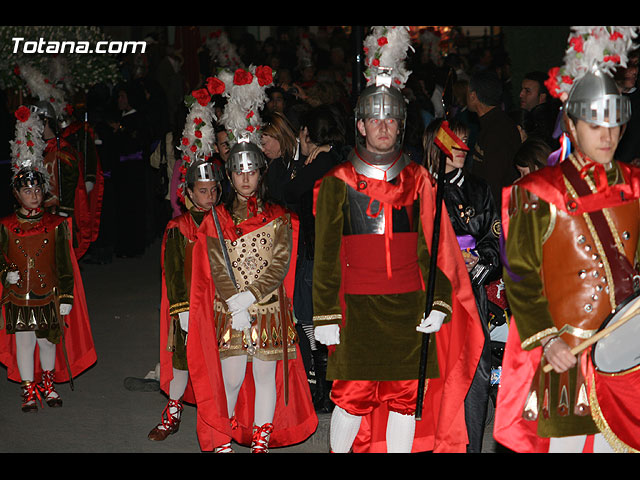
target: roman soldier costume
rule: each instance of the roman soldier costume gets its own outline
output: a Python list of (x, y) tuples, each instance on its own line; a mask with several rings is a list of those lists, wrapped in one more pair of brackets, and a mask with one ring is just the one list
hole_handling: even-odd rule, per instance
[[(506, 240), (506, 262), (504, 279), (513, 316), (505, 352), (494, 434), (495, 438), (506, 446), (520, 452), (542, 452), (548, 450), (550, 438), (583, 435), (593, 444), (593, 435), (602, 433), (611, 448), (617, 451), (632, 451), (640, 446), (637, 441), (638, 435), (622, 438), (618, 432), (627, 432), (632, 424), (636, 423), (633, 405), (626, 405), (627, 418), (617, 416), (607, 407), (615, 402), (599, 396), (610, 384), (604, 376), (595, 371), (588, 349), (578, 353), (578, 365), (562, 373), (544, 371), (545, 359), (541, 340), (551, 338), (545, 349), (560, 337), (572, 349), (596, 334), (610, 314), (639, 291), (637, 267), (640, 229), (640, 173), (638, 169), (614, 160), (607, 166), (587, 158), (573, 137), (566, 135), (563, 141), (575, 144), (575, 150), (560, 162), (524, 177), (503, 192), (503, 227)], [(624, 126), (630, 115), (628, 100), (619, 93), (611, 77), (597, 64), (592, 64), (571, 86), (565, 108), (569, 118), (608, 128)], [(620, 376), (620, 381), (632, 390), (633, 378)], [(597, 27), (620, 29), (632, 27)]]
[[(428, 274), (435, 206), (432, 179), (425, 168), (411, 161), (401, 150), (402, 136), (401, 132), (394, 149), (385, 153), (374, 153), (359, 141), (346, 162), (332, 169), (315, 187), (316, 236), (313, 279), (314, 321), (316, 338), (330, 347), (326, 379), (333, 379), (331, 397), (336, 406), (332, 415), (331, 451), (386, 452), (392, 448), (386, 439), (393, 438), (395, 451), (464, 451), (467, 443), (463, 405), (482, 347), (482, 332), (468, 276), (448, 216), (443, 216), (440, 227), (441, 245), (431, 318), (435, 312), (444, 323), (436, 336), (431, 335), (427, 373), (429, 378), (425, 396), (425, 418), (415, 421), (421, 346), (421, 336), (415, 331), (426, 310), (425, 284)], [(356, 119), (396, 120), (403, 130), (406, 116), (405, 100), (396, 85), (407, 75), (400, 62), (393, 62), (392, 76), (386, 69), (379, 68), (376, 78), (360, 95), (356, 109)], [(375, 27), (366, 44), (373, 40), (369, 53), (379, 58), (376, 45), (396, 44), (407, 41), (405, 27)], [(382, 34), (389, 42), (377, 42)]]
[(221, 174), (214, 164), (208, 160), (213, 150), (213, 126), (216, 120), (212, 102), (201, 103), (188, 101), (189, 111), (186, 119), (181, 146), (182, 156), (177, 195), (186, 210), (168, 222), (162, 242), (161, 251), (162, 287), (160, 333), (160, 388), (170, 398), (162, 414), (162, 421), (148, 433), (148, 439), (160, 442), (179, 430), (183, 402), (196, 403), (188, 372), (187, 347), (192, 269), (193, 248), (197, 239), (197, 232), (206, 215), (210, 214), (210, 209), (198, 204), (187, 192), (194, 190), (197, 182), (211, 182), (217, 189), (215, 202), (219, 201), (221, 190), (220, 186)]
[[(22, 205), (15, 213), (0, 220), (0, 271), (2, 275), (1, 296), (4, 307), (4, 329), (0, 329), (0, 362), (7, 366), (9, 379), (23, 383), (23, 411), (37, 411), (36, 399), (44, 398), (49, 406), (61, 406), (62, 402), (52, 382), (72, 382), (74, 377), (94, 364), (96, 360), (82, 281), (71, 243), (72, 229), (70, 219), (46, 212), (41, 205), (34, 208)], [(17, 122), (16, 138), (12, 143), (12, 161), (14, 173), (12, 187), (16, 193), (22, 188), (39, 188), (45, 195), (48, 188), (48, 175), (42, 161), (44, 142), (38, 135), (42, 133), (42, 125), (36, 113), (23, 106), (16, 111)], [(27, 332), (36, 336), (39, 347), (30, 359), (24, 342), (17, 342), (17, 335), (24, 339)], [(34, 384), (35, 378), (42, 375), (42, 383)]]
[[(232, 189), (227, 205), (217, 205), (201, 224), (193, 251), (189, 338), (187, 346), (187, 357), (198, 410), (198, 439), (203, 450), (227, 453), (232, 451), (231, 440), (244, 445), (251, 445), (251, 452), (266, 453), (269, 448), (302, 442), (314, 432), (318, 422), (313, 406), (303, 364), (297, 350), (298, 340), (291, 309), (294, 276), (298, 226), (297, 218), (284, 208), (263, 200), (264, 196), (256, 192), (247, 197)], [(263, 93), (253, 100), (252, 116), (244, 112), (236, 116), (237, 93), (232, 90), (237, 84), (229, 78), (224, 90), (232, 95), (221, 120), (229, 129), (234, 142), (226, 166), (228, 175), (254, 172), (263, 180), (267, 162), (254, 137), (261, 120), (256, 113), (264, 100)], [(248, 322), (242, 327), (237, 326), (237, 316), (246, 315)], [(274, 378), (260, 378), (261, 368), (271, 372)], [(247, 361), (251, 368), (239, 367), (234, 360)], [(233, 119), (240, 119), (242, 127), (235, 129)], [(237, 382), (230, 381), (227, 375), (240, 377)], [(261, 66), (249, 74), (258, 77)], [(270, 418), (266, 422), (258, 421), (258, 411), (261, 418)], [(263, 87), (272, 82), (263, 83), (264, 77), (259, 79)]]

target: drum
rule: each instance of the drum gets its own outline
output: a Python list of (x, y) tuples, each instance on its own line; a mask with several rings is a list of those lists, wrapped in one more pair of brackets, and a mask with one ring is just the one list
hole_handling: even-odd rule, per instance
[[(622, 320), (626, 322), (596, 342), (591, 351), (592, 363), (597, 371), (606, 374), (617, 374), (634, 369), (640, 365), (640, 293), (628, 298), (620, 304), (612, 314), (608, 316), (599, 329), (598, 332), (615, 325)], [(632, 316), (627, 320), (628, 315)]]
[(589, 396), (592, 416), (596, 424), (612, 447), (619, 452), (638, 452), (640, 448), (640, 407), (637, 400), (640, 395), (640, 295), (634, 295), (626, 300), (608, 317), (594, 336), (604, 333), (605, 329), (616, 328), (595, 342), (591, 350), (591, 357), (593, 368), (593, 381)]

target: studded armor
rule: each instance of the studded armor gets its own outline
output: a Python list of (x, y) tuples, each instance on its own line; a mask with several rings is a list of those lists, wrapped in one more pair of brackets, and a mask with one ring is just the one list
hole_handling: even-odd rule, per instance
[[(282, 281), (289, 267), (292, 227), (289, 215), (283, 215), (250, 232), (240, 236), (234, 240), (225, 239), (236, 283), (235, 287), (228, 276), (218, 238), (208, 238), (209, 255), (216, 294), (214, 301), (214, 319), (218, 340), (218, 347), (221, 357), (242, 354), (246, 354), (249, 344), (257, 347), (255, 356), (263, 360), (274, 360), (282, 357), (282, 346), (286, 339), (290, 359), (295, 355), (295, 344), (298, 340), (291, 316), (291, 307), (282, 289)], [(253, 319), (249, 339), (244, 333), (232, 329), (232, 318), (225, 301), (236, 292), (246, 290), (252, 292), (257, 301), (247, 310)], [(237, 224), (246, 219), (246, 201), (234, 208), (234, 216)], [(286, 323), (289, 327), (287, 332), (282, 332), (283, 318), (284, 314), (289, 316)], [(282, 309), (281, 300), (285, 302)]]
[(54, 289), (58, 292), (60, 302), (73, 303), (73, 275), (68, 257), (68, 238), (69, 232), (62, 218), (47, 214), (41, 214), (37, 218), (28, 220), (15, 215), (12, 222), (3, 223), (0, 239), (5, 257), (5, 271), (18, 271), (21, 279), (15, 284), (4, 285), (3, 295), (6, 299), (5, 314), (8, 332), (27, 330), (42, 330), (59, 327), (55, 307)]

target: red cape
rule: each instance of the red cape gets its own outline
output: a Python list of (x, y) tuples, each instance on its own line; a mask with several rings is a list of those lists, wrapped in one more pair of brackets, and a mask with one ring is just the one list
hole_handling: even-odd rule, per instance
[[(82, 157), (65, 139), (60, 139), (60, 147), (73, 152), (73, 156), (78, 160), (78, 181), (75, 189), (73, 218), (77, 228), (76, 237), (77, 245), (73, 248), (77, 259), (79, 259), (86, 253), (91, 243), (96, 240), (99, 233), (100, 218), (104, 191), (104, 179), (99, 159), (98, 161), (95, 184), (93, 190), (89, 193), (86, 192), (84, 165), (82, 161)], [(57, 141), (54, 139), (48, 141), (45, 152), (49, 152), (57, 148)]]
[[(441, 217), (438, 265), (452, 283), (452, 320), (443, 325), (440, 331), (436, 333), (440, 378), (428, 380), (422, 419), (417, 421), (413, 447), (414, 452), (432, 451), (437, 452), (465, 452), (468, 441), (464, 411), (464, 399), (471, 384), (484, 344), (484, 335), (469, 277), (450, 221), (443, 202), (443, 213)], [(339, 165), (326, 175), (336, 176), (356, 190), (360, 181), (366, 181), (368, 195), (375, 199), (396, 205), (409, 205), (419, 198), (422, 225), (427, 245), (431, 249), (433, 221), (435, 214), (435, 191), (432, 178), (424, 167), (412, 162), (401, 171), (398, 185), (402, 186), (401, 190), (389, 182), (373, 179), (359, 175), (349, 161)], [(386, 430), (388, 410), (382, 406), (362, 419), (361, 427), (353, 447), (354, 452), (386, 452)], [(320, 180), (316, 185), (316, 196), (320, 184)], [(416, 377), (420, 367), (416, 364)]]
[[(168, 222), (162, 241), (161, 248), (161, 264), (162, 278), (161, 301), (160, 324), (160, 387), (168, 396), (170, 383), (173, 378), (172, 352), (167, 351), (168, 336), (171, 318), (169, 311), (169, 301), (167, 296), (166, 279), (165, 275), (164, 262), (166, 243), (166, 233), (169, 229), (177, 227), (186, 238), (191, 241), (196, 241), (197, 227), (193, 221), (189, 212), (174, 218)], [(195, 398), (191, 383), (190, 377), (183, 398), (184, 402), (195, 403)]]
[[(71, 254), (74, 276), (74, 302), (70, 314), (64, 318), (64, 322), (67, 327), (65, 331), (65, 343), (72, 375), (75, 377), (90, 367), (96, 362), (97, 358), (90, 326), (83, 282), (75, 256)], [(21, 381), (16, 361), (15, 335), (7, 333), (4, 327), (0, 332), (0, 362), (6, 366), (9, 379), (17, 382)], [(70, 381), (62, 346), (60, 343), (56, 349), (55, 376), (55, 382), (63, 382)], [(71, 219), (45, 213), (43, 219), (46, 224), (55, 227), (63, 221), (67, 221), (70, 233), (72, 230)], [(39, 350), (36, 346), (34, 368), (34, 379), (40, 378), (42, 374), (39, 358)], [(0, 220), (8, 228), (15, 219), (15, 214)], [(0, 296), (2, 293), (2, 287), (0, 283)], [(72, 249), (70, 239), (70, 250)]]
[[(522, 349), (516, 323), (517, 319), (512, 318), (502, 363), (502, 370), (494, 424), (494, 438), (501, 444), (514, 451), (521, 453), (539, 453), (548, 451), (549, 439), (537, 436), (537, 422), (525, 420), (522, 416), (523, 409), (533, 376), (541, 360), (542, 348), (538, 347), (528, 351)], [(565, 212), (576, 215), (618, 205), (629, 200), (640, 198), (640, 170), (623, 163), (619, 163), (625, 183), (613, 186), (602, 192), (574, 199), (570, 198), (562, 179), (561, 165), (550, 166), (531, 173), (519, 180), (515, 184), (531, 192), (547, 202), (552, 203)], [(502, 198), (502, 229), (505, 242), (508, 235), (509, 225), (509, 207), (512, 185), (503, 189)], [(567, 205), (571, 200), (575, 200), (575, 210), (568, 212)], [(591, 447), (587, 445), (584, 451), (588, 451)]]
[[(251, 366), (247, 368), (244, 383), (240, 390), (236, 407), (234, 427), (230, 423), (222, 375), (216, 334), (212, 319), (215, 286), (212, 281), (207, 249), (207, 237), (217, 238), (213, 216), (208, 214), (201, 225), (193, 252), (189, 334), (187, 353), (191, 380), (197, 403), (197, 425), (198, 437), (202, 450), (209, 451), (226, 442), (231, 438), (239, 444), (248, 445), (251, 441), (253, 422), (255, 392)], [(270, 446), (275, 447), (299, 443), (305, 440), (316, 430), (318, 421), (313, 405), (302, 359), (299, 350), (295, 359), (288, 360), (289, 385), (289, 404), (284, 404), (282, 361), (278, 361), (276, 372), (277, 400)], [(243, 232), (237, 232), (230, 215), (223, 206), (216, 207), (225, 238), (233, 240), (260, 227), (287, 212), (284, 208), (274, 205), (267, 205), (265, 211), (239, 225)], [(287, 296), (292, 299), (295, 270), (295, 255), (298, 236), (298, 219), (292, 214), (294, 237), (290, 267), (284, 283)]]

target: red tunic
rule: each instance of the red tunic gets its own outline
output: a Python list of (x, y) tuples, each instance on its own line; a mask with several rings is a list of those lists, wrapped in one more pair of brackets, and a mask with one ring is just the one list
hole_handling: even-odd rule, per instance
[[(452, 284), (452, 320), (444, 324), (436, 336), (440, 378), (429, 379), (423, 406), (423, 417), (417, 423), (412, 451), (465, 452), (468, 440), (464, 415), (464, 399), (471, 384), (484, 343), (484, 337), (469, 277), (454, 233), (447, 214), (443, 214), (441, 218), (438, 266)], [(360, 181), (366, 181), (367, 195), (383, 203), (393, 205), (409, 205), (419, 199), (421, 221), (427, 245), (430, 250), (435, 212), (435, 190), (432, 186), (432, 179), (425, 168), (412, 162), (401, 171), (397, 186), (386, 181), (373, 179), (357, 174), (351, 163), (345, 162), (328, 173), (337, 177), (356, 190)], [(386, 452), (386, 430), (388, 411), (383, 404), (371, 414), (363, 417), (359, 434), (353, 445), (354, 452)], [(416, 379), (420, 366), (416, 365)], [(319, 185), (319, 181), (316, 186), (316, 195)]]

